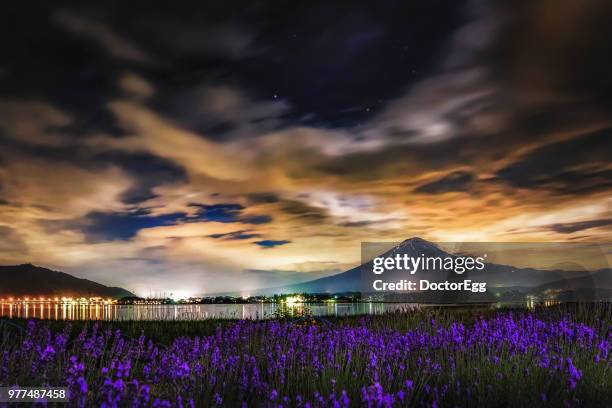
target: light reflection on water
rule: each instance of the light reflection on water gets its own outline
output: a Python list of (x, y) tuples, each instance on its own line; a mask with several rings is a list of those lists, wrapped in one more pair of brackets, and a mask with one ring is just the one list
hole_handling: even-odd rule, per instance
[(17, 303), (3, 302), (0, 306), (0, 316), (12, 318), (35, 318), (59, 320), (197, 320), (213, 318), (261, 319), (282, 316), (341, 316), (371, 314), (379, 314), (390, 311), (419, 308), (419, 304), (403, 303), (333, 303), (289, 304), (275, 303), (241, 304), (159, 305), (76, 304), (49, 302), (21, 302)]
[[(294, 304), (276, 303), (241, 304), (145, 305), (89, 304), (79, 304), (48, 302), (21, 302), (17, 303), (5, 302), (0, 302), (0, 316), (12, 318), (36, 318), (58, 320), (198, 320), (214, 318), (239, 319), (262, 319), (283, 316), (311, 316), (320, 317), (331, 316), (370, 315), (381, 314), (387, 312), (410, 310), (429, 306), (413, 303), (298, 303)], [(499, 307), (500, 303), (489, 305), (479, 305), (483, 307)]]

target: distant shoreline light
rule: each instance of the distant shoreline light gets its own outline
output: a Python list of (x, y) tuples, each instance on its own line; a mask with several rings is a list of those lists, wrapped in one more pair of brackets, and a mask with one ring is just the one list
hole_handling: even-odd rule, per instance
[(85, 297), (77, 298), (69, 297), (65, 296), (61, 297), (34, 297), (27, 296), (23, 297), (12, 297), (0, 298), (0, 303), (48, 303), (71, 304), (114, 304), (118, 303), (118, 299), (98, 297), (83, 298)]

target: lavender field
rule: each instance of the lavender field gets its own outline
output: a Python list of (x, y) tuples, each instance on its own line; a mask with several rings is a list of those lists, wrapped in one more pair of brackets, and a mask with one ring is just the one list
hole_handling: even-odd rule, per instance
[(376, 316), (338, 318), (329, 320), (299, 319), (279, 319), (262, 321), (136, 322), (94, 323), (88, 322), (4, 321), (1, 328), (0, 385), (5, 386), (68, 386), (71, 391), (71, 405), (82, 407), (146, 406), (161, 407), (275, 407), (508, 406), (608, 406), (612, 398), (612, 368), (609, 355), (612, 344), (612, 308), (608, 303), (511, 310), (455, 310), (441, 309), (399, 312)]

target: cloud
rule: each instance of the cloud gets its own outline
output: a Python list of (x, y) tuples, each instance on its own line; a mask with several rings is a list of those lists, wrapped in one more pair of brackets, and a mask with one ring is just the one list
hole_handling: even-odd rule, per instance
[(118, 167), (130, 177), (131, 181), (131, 185), (121, 196), (122, 201), (126, 204), (140, 204), (156, 197), (154, 190), (160, 186), (185, 182), (187, 181), (187, 176), (185, 170), (178, 164), (173, 162), (148, 153), (112, 151), (103, 151), (101, 152), (93, 151), (81, 165), (97, 167), (104, 167), (105, 164), (110, 163)]
[(235, 86), (204, 83), (192, 85), (185, 89), (177, 91), (175, 89), (169, 97), (171, 108), (170, 115), (194, 131), (198, 131), (207, 137), (216, 140), (236, 139), (242, 137), (252, 137), (277, 128), (281, 125), (281, 118), (291, 110), (288, 103), (279, 99), (274, 100), (271, 94), (268, 99), (258, 98)]
[[(0, 251), (0, 263), (16, 263), (23, 262), (23, 256), (27, 256), (27, 260), (34, 263), (58, 268), (81, 263), (104, 256), (119, 256), (130, 249), (118, 247), (106, 252), (87, 242), (85, 234), (79, 228), (59, 228), (94, 212), (120, 212), (127, 210), (120, 196), (131, 186), (131, 179), (117, 167), (109, 166), (92, 169), (83, 168), (69, 162), (27, 155), (23, 152), (8, 147), (0, 153), (0, 199), (6, 204), (0, 206), (0, 225), (9, 226), (13, 232), (11, 242), (20, 242), (29, 250), (22, 252)], [(48, 227), (53, 224), (58, 228), (52, 230)]]
[(65, 144), (70, 140), (61, 130), (71, 124), (73, 120), (69, 115), (64, 112), (41, 100), (22, 100), (0, 99), (0, 134), (19, 142), (33, 145), (50, 146), (59, 146)]
[(267, 203), (267, 204), (271, 203), (275, 203), (280, 200), (277, 194), (270, 192), (256, 192), (254, 193), (249, 193), (247, 196), (248, 200), (252, 203), (258, 204)]
[(27, 156), (7, 150), (0, 155), (2, 162), (0, 168), (0, 196), (10, 203), (20, 206), (19, 217), (58, 219), (83, 216), (92, 211), (105, 211), (122, 210), (125, 206), (119, 198), (129, 188), (132, 182), (120, 169), (114, 166), (93, 170), (80, 167), (74, 164)]
[(327, 211), (323, 208), (312, 206), (300, 201), (294, 200), (283, 200), (280, 204), (280, 210), (289, 215), (293, 218), (298, 219), (302, 222), (310, 224), (322, 224), (327, 220), (328, 216)]
[(364, 135), (369, 138), (383, 138), (394, 143), (421, 144), (441, 143), (450, 139), (470, 137), (492, 132), (506, 125), (508, 118), (508, 101), (504, 94), (504, 87), (496, 77), (489, 56), (490, 50), (495, 48), (501, 27), (507, 24), (508, 12), (485, 1), (471, 1), (461, 10), (466, 20), (449, 38), (432, 74), (408, 86), (404, 93), (382, 109), (369, 124), (363, 126)]
[(129, 96), (140, 99), (146, 99), (150, 98), (155, 94), (155, 90), (153, 85), (140, 76), (136, 74), (128, 72), (120, 77), (118, 82), (119, 88), (123, 91)]
[(231, 204), (218, 204), (208, 205), (192, 204), (192, 206), (198, 208), (197, 218), (200, 220), (230, 223), (238, 222), (241, 214), (244, 208), (242, 205), (230, 203)]
[(26, 243), (22, 239), (18, 233), (12, 228), (8, 226), (0, 225), (0, 236), (2, 236), (2, 240), (0, 242), (0, 253), (11, 254), (13, 259), (19, 259), (18, 263), (24, 260), (24, 256), (27, 256), (28, 250)]
[(62, 28), (75, 34), (87, 37), (96, 42), (101, 46), (112, 56), (119, 59), (142, 64), (156, 64), (156, 60), (151, 55), (126, 39), (117, 34), (110, 28), (104, 24), (83, 17), (66, 10), (55, 12), (53, 17), (54, 21)]
[(491, 80), (488, 73), (484, 67), (471, 67), (462, 70), (445, 72), (424, 80), (412, 87), (406, 95), (394, 101), (376, 117), (370, 126), (363, 129), (367, 137), (378, 137), (383, 136), (397, 143), (439, 143), (447, 140), (490, 131), (503, 124), (504, 113), (497, 107), (504, 98), (500, 96), (499, 86)]
[(209, 237), (216, 239), (233, 240), (246, 240), (254, 238), (258, 238), (262, 236), (259, 234), (250, 232), (253, 230), (237, 230), (239, 231), (234, 231), (226, 233), (218, 233), (209, 235)]
[(450, 192), (465, 192), (468, 188), (474, 179), (474, 175), (472, 173), (464, 171), (455, 171), (440, 178), (418, 186), (414, 191), (418, 193), (435, 194)]
[(607, 153), (612, 147), (611, 137), (612, 129), (606, 129), (583, 134), (573, 138), (540, 146), (522, 156), (517, 160), (499, 170), (496, 174), (500, 179), (517, 187), (526, 188), (546, 188), (557, 194), (580, 195), (591, 192), (604, 191), (612, 187), (612, 171), (609, 167), (609, 158)]
[[(188, 173), (201, 175), (223, 180), (236, 180), (248, 178), (250, 173), (250, 162), (247, 155), (238, 149), (208, 141), (199, 135), (182, 128), (177, 124), (134, 102), (122, 101), (115, 101), (110, 104), (109, 108), (121, 126), (125, 128), (129, 136), (121, 139), (102, 137), (89, 141), (92, 148), (132, 152), (146, 152), (175, 162), (185, 168)], [(236, 162), (240, 162), (240, 166), (236, 166)]]
[(612, 225), (612, 219), (598, 219), (592, 220), (578, 222), (554, 224), (550, 226), (550, 229), (556, 232), (563, 234), (569, 234), (580, 231)]
[(608, 44), (603, 39), (612, 36), (612, 28), (605, 21), (612, 11), (612, 5), (608, 2), (596, 0), (588, 0), (579, 3), (571, 2), (558, 3), (553, 0), (539, 2), (520, 2), (512, 7), (512, 19), (505, 24), (499, 34), (496, 45), (498, 51), (490, 62), (499, 73), (499, 77), (507, 84), (513, 98), (524, 109), (544, 109), (548, 106), (572, 105), (580, 101), (581, 110), (591, 110), (603, 107), (610, 108), (609, 94), (612, 89), (612, 61), (607, 56)]
[(374, 220), (350, 221), (342, 222), (337, 225), (342, 227), (355, 228), (360, 228), (376, 226), (388, 226), (395, 223), (400, 223), (404, 220), (393, 218), (386, 219)]

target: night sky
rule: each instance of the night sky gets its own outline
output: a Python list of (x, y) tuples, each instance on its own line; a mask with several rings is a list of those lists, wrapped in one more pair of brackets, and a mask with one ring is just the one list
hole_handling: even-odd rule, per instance
[(280, 285), (335, 274), (359, 262), (361, 241), (400, 241), (416, 235), (433, 241), (611, 241), (612, 222), (612, 3), (607, 1), (428, 1), (361, 2), (229, 1), (166, 2), (159, 7), (150, 2), (2, 2), (0, 12), (0, 264), (33, 263), (137, 291), (140, 295), (172, 291), (173, 297)]

